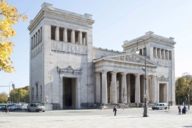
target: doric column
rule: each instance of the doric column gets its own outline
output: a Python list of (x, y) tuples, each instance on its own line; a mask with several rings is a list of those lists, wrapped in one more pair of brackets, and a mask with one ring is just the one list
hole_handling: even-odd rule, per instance
[(135, 83), (135, 103), (140, 103), (140, 75), (138, 74), (134, 75), (136, 76)]
[(160, 48), (157, 48), (157, 51), (158, 59), (162, 58), (161, 57), (161, 56), (160, 53), (161, 55)]
[(127, 80), (127, 103), (130, 103), (130, 85), (131, 87), (130, 82), (130, 75), (128, 75)]
[(148, 82), (149, 79), (147, 75), (146, 77), (146, 97), (148, 102), (149, 98), (149, 80)]
[(127, 103), (127, 84), (126, 77), (126, 73), (122, 73), (122, 80), (121, 84), (122, 82), (121, 91), (121, 102), (123, 103)]
[(158, 58), (158, 56), (157, 47), (155, 50), (156, 53), (154, 54), (156, 54), (156, 58)]
[(96, 75), (96, 103), (100, 103), (101, 101), (101, 97), (100, 99), (101, 95), (100, 90), (101, 87), (100, 82), (101, 84), (100, 77), (100, 72), (97, 72)]
[(112, 72), (112, 82), (111, 86), (112, 84), (111, 91), (112, 91), (111, 94), (112, 98), (111, 96), (112, 100), (112, 103), (116, 104), (117, 102), (117, 87), (116, 83), (117, 85), (116, 76), (116, 72)]
[(107, 91), (107, 73), (108, 72), (104, 71), (102, 73), (102, 104), (107, 104), (108, 103), (107, 100), (108, 99), (107, 94), (108, 96)]
[(82, 33), (83, 32), (79, 31), (79, 44), (82, 45)]
[(59, 27), (56, 27), (56, 40), (59, 41)]
[(161, 49), (159, 49), (159, 58), (162, 59), (161, 53)]
[(166, 60), (170, 59), (169, 58), (169, 53), (166, 49)]
[(72, 30), (71, 37), (71, 42), (74, 43), (75, 43), (75, 32), (76, 31)]
[(162, 58), (166, 59), (166, 53), (164, 48), (163, 53), (164, 57)]
[(156, 82), (156, 76), (152, 76), (152, 102), (155, 103), (156, 101), (156, 85), (157, 87)]
[(68, 42), (67, 39), (67, 28), (64, 28), (64, 42), (68, 43), (66, 42)]

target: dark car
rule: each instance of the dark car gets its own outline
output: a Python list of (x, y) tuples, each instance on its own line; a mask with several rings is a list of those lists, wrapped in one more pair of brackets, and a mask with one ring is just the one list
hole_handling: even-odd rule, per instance
[(7, 109), (7, 105), (5, 104), (0, 104), (0, 111), (5, 112)]
[(45, 112), (45, 106), (43, 104), (39, 103), (32, 103), (28, 104), (27, 108), (29, 112), (41, 112), (39, 111)]

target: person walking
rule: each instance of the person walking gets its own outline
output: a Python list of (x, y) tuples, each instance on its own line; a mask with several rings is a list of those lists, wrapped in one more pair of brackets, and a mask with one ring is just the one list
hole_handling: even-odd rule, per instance
[(178, 109), (178, 113), (180, 116), (181, 112), (181, 108), (179, 104)]
[(114, 106), (113, 111), (114, 112), (114, 116), (116, 116), (117, 110), (116, 106)]
[(182, 109), (182, 114), (186, 114), (186, 110), (187, 112), (186, 107), (185, 105), (184, 105)]

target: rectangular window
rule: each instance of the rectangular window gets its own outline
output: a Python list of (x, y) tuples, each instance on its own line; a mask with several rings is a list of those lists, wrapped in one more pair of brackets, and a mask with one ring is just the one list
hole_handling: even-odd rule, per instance
[(72, 30), (71, 29), (67, 29), (67, 42), (71, 42)]
[(154, 46), (153, 51), (153, 57), (156, 58), (156, 48)]
[(56, 40), (56, 26), (51, 26), (51, 38), (52, 40)]
[(172, 60), (172, 53), (173, 52), (169, 51), (169, 60)]
[(86, 32), (82, 32), (82, 41), (84, 45), (87, 45), (87, 33)]
[(142, 55), (142, 49), (139, 49), (139, 55)]
[(160, 48), (157, 48), (157, 57), (159, 60), (160, 56)]
[(64, 41), (63, 35), (64, 37), (63, 33), (64, 35), (64, 28), (59, 28), (59, 41)]
[(79, 31), (75, 31), (75, 43), (79, 43)]
[(40, 42), (42, 42), (42, 26), (40, 29)]
[(40, 41), (40, 28), (37, 33), (38, 43), (39, 45)]
[(31, 37), (31, 49), (33, 49), (33, 37)]
[(147, 55), (146, 46), (143, 50), (143, 55), (146, 56)]

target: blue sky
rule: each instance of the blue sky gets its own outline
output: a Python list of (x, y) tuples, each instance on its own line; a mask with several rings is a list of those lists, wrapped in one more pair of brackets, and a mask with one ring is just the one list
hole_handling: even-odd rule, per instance
[[(1, 71), (0, 74), (0, 85), (11, 85), (13, 82), (17, 88), (22, 86), (29, 85), (29, 32), (27, 28), (29, 24), (30, 19), (34, 17), (40, 9), (42, 3), (47, 2), (52, 3), (54, 7), (70, 11), (76, 12), (81, 14), (88, 13), (92, 14), (95, 21), (93, 28), (93, 46), (117, 50), (122, 50), (122, 45), (124, 40), (130, 40), (134, 38), (142, 35), (146, 32), (150, 30), (157, 34), (167, 37), (174, 37), (177, 44), (175, 46), (175, 63), (176, 77), (180, 76), (186, 72), (192, 74), (192, 63), (191, 59), (192, 51), (192, 35), (191, 37), (192, 29), (192, 0), (125, 0), (57, 0), (44, 0), (46, 1), (38, 0), (8, 0), (8, 4), (9, 3), (17, 7), (20, 12), (26, 14), (29, 19), (27, 22), (19, 22), (15, 27), (17, 34), (12, 40), (15, 44), (14, 51), (12, 57), (13, 63), (16, 70), (14, 73), (9, 74)], [(9, 90), (7, 87), (0, 87), (0, 92)]]

